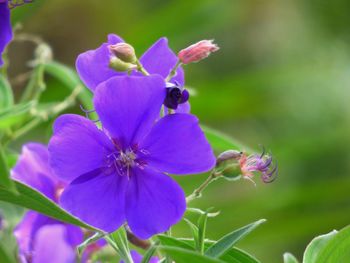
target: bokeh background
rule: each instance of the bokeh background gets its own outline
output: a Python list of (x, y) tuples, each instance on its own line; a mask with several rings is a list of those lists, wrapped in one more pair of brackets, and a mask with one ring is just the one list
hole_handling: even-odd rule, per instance
[[(304, 248), (314, 236), (341, 228), (350, 223), (350, 45), (350, 22), (349, 18), (350, 2), (346, 0), (329, 1), (325, 0), (268, 0), (264, 1), (242, 0), (87, 0), (36, 0), (35, 3), (13, 10), (13, 22), (22, 21), (23, 31), (37, 35), (51, 45), (56, 60), (72, 66), (78, 53), (98, 47), (110, 32), (117, 33), (134, 46), (140, 56), (160, 36), (167, 36), (171, 47), (176, 51), (202, 39), (214, 39), (222, 49), (203, 62), (185, 67), (187, 85), (196, 90), (196, 95), (191, 98), (193, 113), (198, 115), (202, 123), (226, 133), (249, 147), (259, 150), (259, 145), (263, 145), (273, 153), (279, 164), (279, 177), (274, 183), (266, 185), (257, 181), (257, 187), (247, 181), (229, 182), (222, 180), (214, 182), (194, 205), (203, 208), (214, 207), (222, 213), (208, 223), (208, 237), (214, 239), (221, 237), (226, 232), (261, 218), (267, 218), (267, 222), (243, 241), (238, 246), (249, 251), (264, 262), (282, 262), (282, 254), (288, 250), (301, 259)], [(12, 43), (9, 52), (11, 62), (10, 73), (12, 78), (28, 70), (24, 62), (32, 57), (33, 46), (27, 43)], [(30, 140), (47, 142), (51, 130), (50, 121), (11, 146), (19, 151), (21, 143)], [(204, 179), (206, 174), (178, 179), (188, 194)], [(53, 83), (44, 94), (44, 100), (60, 100), (65, 94), (66, 90)], [(186, 236), (190, 231), (182, 223), (174, 229), (178, 235)], [(21, 85), (15, 85), (17, 94), (21, 93)]]

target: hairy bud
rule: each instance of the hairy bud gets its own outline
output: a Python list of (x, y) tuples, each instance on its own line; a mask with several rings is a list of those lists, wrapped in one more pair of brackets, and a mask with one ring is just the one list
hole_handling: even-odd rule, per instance
[(133, 64), (135, 63), (137, 59), (136, 57), (134, 48), (130, 45), (126, 43), (119, 43), (117, 44), (108, 46), (111, 53), (122, 61), (127, 63), (131, 63)]
[(119, 72), (127, 72), (137, 68), (134, 64), (124, 62), (118, 58), (116, 57), (112, 57), (110, 60), (109, 67)]
[(180, 61), (184, 64), (194, 63), (206, 58), (212, 53), (220, 49), (219, 48), (215, 43), (214, 45), (213, 40), (202, 40), (182, 50), (178, 53), (178, 57)]
[(217, 157), (217, 161), (216, 164), (217, 166), (226, 161), (231, 160), (239, 160), (241, 157), (243, 153), (239, 151), (233, 150), (228, 150), (222, 153)]

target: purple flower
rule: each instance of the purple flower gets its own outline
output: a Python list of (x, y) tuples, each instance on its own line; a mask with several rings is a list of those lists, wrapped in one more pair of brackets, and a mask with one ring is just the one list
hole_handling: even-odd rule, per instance
[[(134, 250), (131, 251), (131, 256), (134, 263), (141, 263), (143, 258), (143, 256), (136, 251)], [(152, 263), (158, 263), (159, 261), (158, 257), (151, 257), (151, 259), (147, 262)], [(121, 263), (125, 263), (122, 259), (120, 262)]]
[[(83, 241), (83, 231), (78, 227), (66, 224), (33, 211), (27, 212), (22, 220), (15, 229), (15, 234), (19, 247), (20, 258), (22, 262), (39, 263), (53, 262), (58, 263), (71, 263), (75, 262), (75, 247)], [(11, 172), (12, 178), (25, 184), (39, 191), (56, 203), (65, 183), (58, 179), (50, 169), (48, 161), (48, 153), (47, 149), (44, 145), (36, 143), (30, 143), (23, 146), (22, 152), (16, 165)]]
[(256, 154), (252, 154), (248, 156), (245, 154), (243, 152), (239, 161), (241, 169), (243, 175), (246, 179), (250, 179), (254, 176), (254, 172), (257, 172), (261, 174), (261, 177), (264, 183), (269, 183), (275, 180), (277, 176), (278, 167), (276, 163), (274, 166), (272, 156), (268, 154), (265, 154), (265, 149), (261, 155)]
[(0, 0), (0, 66), (2, 66), (3, 65), (2, 54), (4, 50), (8, 44), (11, 40), (13, 36), (10, 19), (10, 9), (9, 9), (7, 0)]
[(99, 129), (92, 121), (77, 115), (64, 115), (58, 118), (54, 125), (54, 134), (49, 143), (51, 166), (60, 177), (72, 181), (62, 194), (61, 203), (64, 208), (88, 223), (109, 232), (117, 230), (126, 220), (134, 234), (143, 239), (164, 231), (180, 220), (186, 208), (185, 194), (178, 184), (165, 173), (178, 174), (189, 174), (205, 172), (214, 166), (215, 160), (212, 150), (198, 124), (198, 118), (189, 114), (174, 114), (165, 116), (156, 122), (166, 93), (164, 79), (158, 75), (146, 76), (132, 76), (114, 77), (103, 83), (95, 90), (94, 105), (103, 129)]
[[(126, 76), (127, 72), (117, 72), (109, 67), (111, 55), (113, 57), (112, 47), (119, 43), (125, 43), (119, 36), (112, 34), (108, 35), (108, 42), (102, 44), (99, 48), (85, 52), (79, 55), (76, 61), (76, 68), (80, 77), (86, 86), (93, 92), (99, 84), (115, 76)], [(151, 74), (158, 74), (165, 79), (176, 64), (178, 59), (175, 53), (169, 48), (167, 38), (161, 38), (154, 44), (141, 56), (140, 61), (144, 68)], [(184, 87), (184, 74), (183, 69), (179, 67), (175, 76), (169, 81), (172, 83), (180, 87)], [(190, 109), (189, 103), (187, 102), (188, 98), (184, 101), (178, 101), (179, 107), (176, 112), (183, 113), (189, 113)], [(132, 73), (138, 75), (138, 72)]]
[[(80, 77), (84, 83), (91, 91), (95, 91), (96, 87), (101, 83), (112, 77), (119, 76), (126, 76), (128, 73), (121, 72), (117, 72), (109, 67), (109, 64), (112, 53), (109, 47), (119, 43), (125, 42), (118, 36), (114, 34), (109, 34), (107, 42), (102, 44), (101, 46), (94, 50), (90, 50), (79, 55), (76, 61), (76, 68)], [(167, 38), (161, 38), (154, 44), (141, 56), (140, 61), (146, 70), (151, 74), (158, 74), (165, 78), (169, 75), (170, 71), (174, 67), (178, 60), (176, 55), (169, 47)], [(182, 87), (184, 84), (184, 74), (182, 68), (180, 67), (177, 72), (176, 76), (170, 81), (175, 83), (176, 80)]]

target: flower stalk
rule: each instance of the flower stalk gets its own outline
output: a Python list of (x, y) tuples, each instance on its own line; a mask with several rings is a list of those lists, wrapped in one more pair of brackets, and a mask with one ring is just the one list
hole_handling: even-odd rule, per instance
[(150, 75), (148, 72), (143, 66), (139, 60), (137, 59), (135, 63), (136, 63), (137, 69), (139, 71), (144, 75), (146, 76)]
[(170, 72), (166, 79), (166, 82), (168, 82), (176, 75), (177, 71), (177, 70), (182, 64), (182, 63), (179, 59), (177, 62)]
[(201, 197), (202, 196), (202, 192), (206, 189), (209, 184), (215, 180), (220, 176), (221, 176), (221, 172), (219, 172), (214, 169), (210, 174), (208, 178), (197, 188), (193, 191), (194, 192), (187, 197), (186, 198), (186, 202), (188, 203), (196, 199)]
[(36, 127), (41, 123), (59, 114), (74, 105), (79, 94), (82, 90), (83, 87), (79, 84), (66, 99), (63, 101), (46, 110), (40, 111), (34, 108), (32, 111), (33, 118), (23, 126), (17, 129), (9, 135), (4, 139), (4, 145), (8, 144), (9, 142), (17, 139)]

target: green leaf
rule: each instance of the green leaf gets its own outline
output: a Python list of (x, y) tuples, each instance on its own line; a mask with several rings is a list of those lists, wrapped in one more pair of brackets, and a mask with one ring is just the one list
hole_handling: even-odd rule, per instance
[(147, 250), (142, 259), (141, 263), (149, 263), (150, 260), (156, 251), (158, 244), (158, 242), (155, 243)]
[[(47, 73), (61, 82), (69, 89), (72, 91), (76, 89), (76, 87), (80, 85), (84, 86), (80, 79), (74, 70), (73, 70), (69, 67), (57, 62), (50, 62), (45, 64), (45, 69), (46, 73)], [(91, 109), (93, 108), (92, 99), (92, 94), (88, 89), (84, 87), (78, 96), (79, 99), (87, 109)]]
[(318, 257), (319, 252), (324, 248), (331, 238), (333, 238), (337, 233), (336, 229), (335, 231), (334, 229), (333, 231), (327, 234), (323, 235), (321, 235), (313, 239), (306, 248), (304, 254), (303, 258), (303, 262), (312, 263), (316, 263), (316, 261)]
[(198, 208), (187, 207), (186, 211), (194, 213), (201, 215), (207, 214), (207, 217), (215, 217), (219, 215), (220, 213), (220, 211), (209, 213), (206, 212)]
[(285, 253), (283, 256), (284, 263), (298, 263), (298, 260), (290, 253)]
[(208, 127), (204, 125), (200, 125), (212, 147), (217, 151), (219, 152), (224, 151), (231, 149), (236, 150), (243, 150), (247, 152), (252, 152), (252, 151), (249, 147), (245, 146), (236, 140), (224, 134), (223, 133)]
[[(259, 263), (260, 261), (258, 260), (253, 256), (246, 252), (235, 247), (234, 247), (224, 253), (219, 259), (220, 259), (226, 262), (237, 263)], [(179, 241), (180, 241), (187, 244), (192, 247), (193, 247), (195, 243), (193, 239), (179, 239)], [(208, 240), (205, 240), (205, 249), (207, 249), (217, 241)]]
[(0, 200), (6, 202), (24, 207), (38, 212), (58, 220), (75, 225), (92, 230), (98, 232), (103, 232), (81, 221), (77, 218), (71, 215), (61, 208), (55, 203), (40, 193), (29, 187), (19, 182), (14, 181), (18, 194), (15, 194), (8, 189), (4, 187), (0, 187)]
[(199, 217), (198, 222), (198, 245), (197, 249), (202, 255), (204, 252), (204, 241), (206, 233), (206, 228), (208, 216), (208, 213), (213, 210), (213, 208), (209, 208), (206, 212)]
[(157, 237), (159, 240), (161, 244), (161, 245), (171, 247), (177, 247), (189, 250), (194, 250), (194, 241), (191, 246), (187, 243), (181, 240), (177, 239), (176, 238), (164, 235), (157, 235)]
[(84, 242), (77, 246), (77, 250), (79, 255), (82, 255), (87, 246), (95, 242), (104, 237), (104, 234), (99, 232), (98, 232), (93, 235), (87, 238)]
[(15, 186), (13, 182), (10, 178), (10, 172), (7, 164), (7, 160), (4, 152), (4, 148), (0, 145), (0, 186), (9, 189), (7, 190), (14, 194), (17, 194)]
[(205, 255), (206, 255), (217, 258), (224, 254), (227, 251), (232, 248), (232, 246), (238, 242), (240, 240), (251, 232), (261, 224), (265, 222), (266, 221), (264, 218), (253, 223), (243, 227), (228, 234), (223, 237), (214, 244), (207, 249), (209, 250), (206, 250)]
[(199, 248), (198, 235), (198, 231), (199, 233), (198, 227), (189, 220), (186, 218), (184, 218), (184, 220), (190, 228), (192, 233), (192, 235), (194, 239), (194, 247)]
[(17, 124), (24, 120), (29, 114), (30, 110), (34, 107), (35, 103), (35, 102), (31, 101), (26, 103), (20, 104), (18, 104), (14, 106), (0, 111), (0, 129), (4, 129), (9, 127), (15, 124)]
[(348, 262), (350, 257), (350, 226), (347, 226), (331, 237), (323, 246), (318, 253), (316, 258), (314, 262), (320, 263), (339, 262)]
[(222, 263), (225, 261), (223, 261), (206, 256), (194, 251), (183, 249), (184, 248), (161, 246), (163, 247), (159, 247), (161, 251), (165, 253), (169, 256), (177, 263)]
[(8, 252), (5, 248), (1, 242), (0, 244), (0, 262), (3, 263), (15, 263), (15, 260), (12, 258), (10, 256)]
[(8, 108), (12, 106), (14, 101), (12, 89), (9, 83), (4, 77), (5, 76), (0, 75), (0, 110)]
[(114, 248), (121, 258), (121, 259), (125, 261), (125, 263), (131, 263), (133, 262), (128, 244), (127, 234), (125, 229), (123, 226), (111, 234), (105, 237), (106, 241)]

